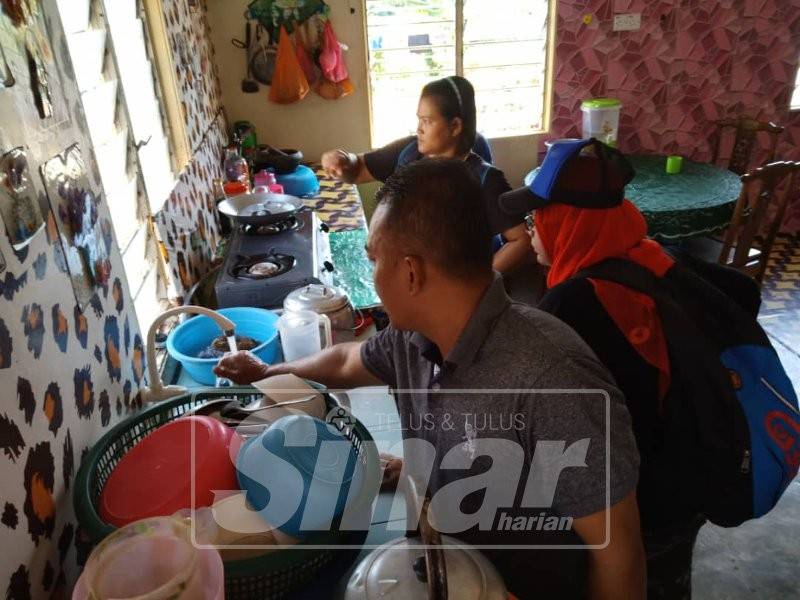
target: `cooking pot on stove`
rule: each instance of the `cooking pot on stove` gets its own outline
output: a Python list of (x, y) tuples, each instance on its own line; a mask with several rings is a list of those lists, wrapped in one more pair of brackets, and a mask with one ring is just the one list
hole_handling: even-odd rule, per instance
[(302, 310), (309, 310), (326, 315), (330, 320), (335, 339), (335, 332), (351, 332), (354, 327), (354, 311), (346, 294), (337, 288), (331, 287), (321, 284), (310, 284), (290, 292), (286, 297), (283, 304), (284, 311), (295, 312)]

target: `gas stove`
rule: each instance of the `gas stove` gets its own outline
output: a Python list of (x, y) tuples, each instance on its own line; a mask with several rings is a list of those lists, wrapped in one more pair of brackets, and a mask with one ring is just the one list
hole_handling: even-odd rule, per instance
[(284, 299), (289, 292), (312, 283), (333, 284), (333, 266), (331, 259), (326, 225), (321, 223), (314, 212), (302, 211), (286, 221), (259, 227), (241, 226), (233, 230), (215, 287), (218, 307), (223, 308), (238, 306), (247, 306), (272, 309), (281, 308)]

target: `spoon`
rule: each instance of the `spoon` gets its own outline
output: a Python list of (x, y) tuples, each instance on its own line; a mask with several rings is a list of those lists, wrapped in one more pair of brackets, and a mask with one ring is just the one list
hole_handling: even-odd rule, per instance
[(220, 409), (220, 416), (225, 419), (238, 420), (244, 420), (256, 413), (274, 408), (309, 402), (315, 396), (308, 396), (303, 398), (266, 405), (251, 407), (243, 407), (235, 401), (230, 402)]

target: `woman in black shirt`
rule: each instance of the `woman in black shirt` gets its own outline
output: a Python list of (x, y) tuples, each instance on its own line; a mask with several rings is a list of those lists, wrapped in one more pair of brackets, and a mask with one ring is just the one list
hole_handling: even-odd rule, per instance
[(490, 164), (491, 155), (486, 140), (476, 133), (476, 112), (473, 87), (465, 78), (453, 76), (428, 83), (422, 90), (417, 112), (418, 123), (416, 136), (409, 136), (367, 153), (357, 154), (341, 149), (335, 149), (322, 154), (322, 166), (331, 177), (352, 183), (361, 183), (378, 180), (383, 182), (399, 167), (422, 158), (459, 158), (465, 161), (482, 184), (488, 221), (493, 233), (502, 235), (503, 243), (495, 254), (493, 264), (494, 270), (508, 272), (533, 258), (523, 224), (498, 209), (498, 196), (511, 189), (503, 172)]

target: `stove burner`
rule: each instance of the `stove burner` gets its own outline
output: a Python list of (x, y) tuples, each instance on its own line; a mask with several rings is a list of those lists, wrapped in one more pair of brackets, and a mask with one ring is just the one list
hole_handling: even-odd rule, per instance
[(273, 223), (258, 226), (250, 225), (244, 225), (244, 232), (249, 235), (273, 235), (288, 231), (297, 230), (302, 224), (300, 220), (294, 216), (292, 216), (284, 220)]
[(230, 275), (236, 278), (257, 280), (275, 277), (287, 272), (293, 268), (295, 264), (295, 257), (288, 255), (272, 253), (249, 256), (239, 255), (235, 263), (230, 270)]

